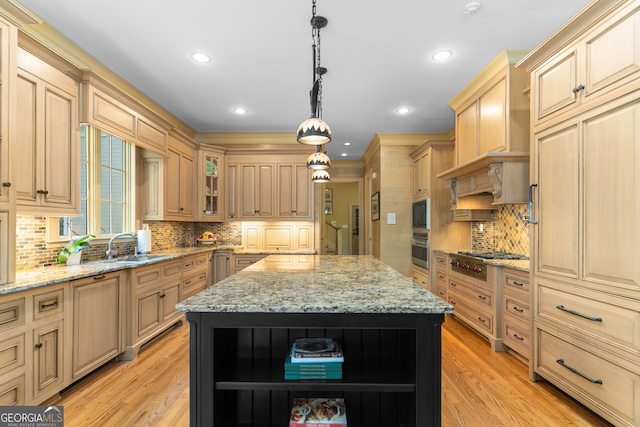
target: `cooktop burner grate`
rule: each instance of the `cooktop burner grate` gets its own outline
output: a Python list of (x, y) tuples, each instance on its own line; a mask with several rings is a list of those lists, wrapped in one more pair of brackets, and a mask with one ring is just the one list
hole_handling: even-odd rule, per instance
[(522, 255), (503, 252), (465, 252), (461, 251), (457, 254), (478, 258), (485, 259), (511, 260), (528, 260), (529, 258)]

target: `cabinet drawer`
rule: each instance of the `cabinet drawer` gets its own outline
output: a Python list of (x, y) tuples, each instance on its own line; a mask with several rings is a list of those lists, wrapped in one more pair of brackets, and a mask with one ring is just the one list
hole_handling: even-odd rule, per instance
[(551, 382), (564, 385), (563, 389), (579, 400), (588, 403), (590, 408), (601, 414), (605, 413), (610, 416), (613, 412), (618, 419), (614, 424), (621, 425), (640, 425), (640, 392), (640, 379), (637, 362), (632, 370), (615, 363), (603, 355), (593, 351), (593, 347), (569, 335), (555, 333), (551, 330), (537, 329), (537, 336), (539, 344), (537, 351), (536, 371)]
[(183, 259), (182, 267), (183, 273), (190, 274), (195, 271), (206, 270), (208, 266), (208, 260), (210, 254), (206, 253), (190, 256)]
[(5, 382), (0, 385), (0, 406), (21, 406), (25, 404), (25, 379), (24, 375), (20, 375)]
[(527, 329), (524, 324), (514, 321), (505, 315), (503, 331), (503, 339), (505, 344), (529, 360), (529, 352), (531, 344), (530, 336)]
[(577, 328), (583, 333), (591, 338), (601, 341), (613, 342), (626, 349), (633, 351), (636, 355), (640, 354), (640, 304), (636, 301), (628, 300), (578, 287), (559, 284), (553, 284), (551, 288), (547, 283), (538, 285), (538, 318), (566, 325), (572, 328)]
[(513, 315), (526, 321), (530, 320), (530, 309), (528, 304), (523, 304), (520, 300), (505, 296), (505, 304), (504, 308), (505, 312)]
[(464, 303), (461, 299), (449, 292), (448, 299), (449, 303), (454, 306), (454, 315), (460, 316), (478, 326), (483, 330), (493, 334), (494, 325), (493, 316), (472, 308)]
[(25, 324), (25, 298), (23, 297), (0, 303), (0, 332), (18, 326)]
[(161, 268), (156, 265), (152, 265), (154, 266), (136, 268), (131, 270), (131, 283), (136, 289), (140, 289), (152, 286), (156, 286), (159, 285), (161, 278)]
[(447, 268), (447, 260), (448, 256), (443, 254), (437, 253), (435, 254), (436, 266), (438, 268), (442, 268), (445, 272)]
[(48, 317), (63, 313), (64, 309), (64, 289), (61, 288), (56, 290), (44, 293), (33, 295), (33, 320), (36, 321)]
[(436, 272), (436, 280), (438, 284), (442, 284), (446, 286), (447, 280), (447, 273), (444, 271), (437, 269)]
[(481, 289), (480, 290), (476, 288), (453, 279), (450, 279), (449, 284), (449, 291), (459, 294), (464, 297), (481, 304), (489, 308), (493, 307), (493, 298), (492, 294), (485, 291)]
[(511, 290), (520, 291), (524, 292), (528, 294), (530, 289), (528, 277), (524, 277), (519, 275), (514, 274), (505, 269), (504, 281), (503, 284), (506, 290)]
[(447, 291), (446, 286), (442, 286), (438, 284), (438, 285), (436, 288), (436, 293), (438, 297), (446, 301), (447, 299)]
[(162, 278), (163, 282), (172, 281), (181, 277), (182, 269), (182, 260), (177, 260), (175, 261), (168, 261), (161, 264), (160, 266), (162, 274)]
[(205, 289), (206, 287), (206, 279), (207, 275), (206, 272), (203, 272), (185, 279), (182, 282), (182, 298), (185, 299)]
[(237, 272), (259, 261), (265, 257), (265, 255), (249, 255), (251, 256), (243, 255), (236, 255), (234, 258), (235, 271)]
[(25, 334), (24, 333), (5, 339), (0, 342), (0, 376), (24, 366), (25, 360)]

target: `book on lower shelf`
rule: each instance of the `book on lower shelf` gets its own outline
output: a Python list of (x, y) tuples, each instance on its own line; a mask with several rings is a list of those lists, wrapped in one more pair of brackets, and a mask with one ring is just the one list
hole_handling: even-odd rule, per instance
[(344, 362), (344, 357), (340, 344), (336, 341), (330, 338), (298, 338), (293, 343), (290, 354), (292, 363), (321, 363)]
[(347, 423), (345, 403), (343, 398), (295, 398), (293, 401), (289, 423), (289, 427), (299, 426), (310, 427), (347, 427)]

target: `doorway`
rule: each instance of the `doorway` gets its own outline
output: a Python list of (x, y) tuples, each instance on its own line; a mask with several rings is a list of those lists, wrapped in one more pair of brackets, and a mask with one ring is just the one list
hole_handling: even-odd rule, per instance
[(323, 254), (349, 255), (363, 253), (361, 234), (361, 226), (362, 216), (360, 208), (362, 201), (362, 179), (354, 178), (335, 178), (329, 183), (323, 184), (320, 214), (320, 245), (318, 253)]

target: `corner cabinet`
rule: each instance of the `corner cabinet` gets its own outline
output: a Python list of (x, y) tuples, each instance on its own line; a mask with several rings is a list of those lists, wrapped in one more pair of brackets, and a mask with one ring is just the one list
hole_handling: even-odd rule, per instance
[(198, 178), (196, 219), (202, 221), (221, 221), (224, 216), (224, 176), (225, 172), (224, 163), (224, 152), (222, 151), (201, 147), (198, 151)]
[[(531, 70), (532, 116), (534, 123), (532, 134), (533, 203), (532, 228), (533, 360), (531, 366), (531, 378), (543, 377), (615, 425), (624, 426), (640, 426), (640, 348), (640, 266), (636, 258), (640, 250), (640, 227), (636, 226), (640, 213), (640, 85), (640, 62), (636, 53), (640, 47), (640, 0), (617, 1), (604, 0), (590, 3), (568, 24), (518, 64)], [(557, 84), (556, 78), (574, 84), (572, 92), (550, 92)]]
[(23, 49), (18, 49), (17, 107), (16, 111), (17, 129), (15, 141), (11, 147), (12, 162), (21, 166), (13, 171), (13, 177), (18, 211), (38, 214), (73, 215), (78, 213), (79, 185), (79, 160), (78, 98), (79, 84), (65, 74)]

